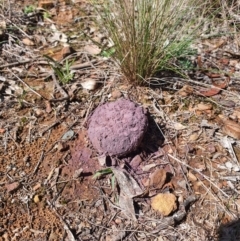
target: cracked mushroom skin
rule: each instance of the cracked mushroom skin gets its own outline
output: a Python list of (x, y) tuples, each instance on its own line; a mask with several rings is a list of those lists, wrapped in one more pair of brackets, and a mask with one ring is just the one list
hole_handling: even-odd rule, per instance
[(126, 99), (121, 98), (113, 102), (109, 102), (99, 106), (95, 109), (88, 122), (88, 135), (91, 142), (93, 146), (97, 149), (99, 153), (104, 153), (105, 155), (116, 156), (123, 156), (135, 151), (140, 144), (147, 129), (148, 124), (148, 120), (146, 112), (142, 107), (131, 101)]

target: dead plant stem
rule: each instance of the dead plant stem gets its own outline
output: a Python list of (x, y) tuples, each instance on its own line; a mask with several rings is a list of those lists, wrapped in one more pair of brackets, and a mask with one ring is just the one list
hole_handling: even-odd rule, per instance
[(26, 86), (35, 94), (41, 98), (45, 100), (48, 100), (46, 98), (34, 90), (26, 83), (20, 78), (12, 72), (10, 73), (13, 74), (18, 80), (19, 81)]
[(9, 19), (8, 19), (2, 14), (0, 14), (0, 16), (9, 22), (15, 27), (24, 35), (28, 38), (31, 39), (33, 38), (30, 36), (24, 31)]
[(63, 96), (64, 97), (60, 99), (69, 99), (69, 95), (68, 94), (59, 84), (54, 73), (52, 71), (51, 75), (53, 80), (56, 87)]
[(196, 172), (204, 178), (213, 186), (223, 194), (226, 198), (230, 198), (229, 195), (228, 195), (224, 192), (213, 182), (208, 178), (210, 177), (208, 177), (196, 169), (187, 164), (175, 157), (170, 154), (168, 154), (169, 157), (181, 164), (192, 170)]
[(73, 234), (68, 225), (62, 217), (57, 211), (56, 209), (51, 202), (47, 200), (48, 205), (51, 207), (54, 212), (61, 222), (65, 231), (67, 232), (68, 238), (69, 241), (74, 241), (76, 240)]
[(40, 157), (37, 164), (34, 169), (33, 173), (31, 175), (33, 176), (37, 171), (41, 163), (44, 158), (45, 150), (45, 148), (49, 139), (51, 132), (51, 130), (50, 130), (45, 142), (43, 147), (42, 150)]

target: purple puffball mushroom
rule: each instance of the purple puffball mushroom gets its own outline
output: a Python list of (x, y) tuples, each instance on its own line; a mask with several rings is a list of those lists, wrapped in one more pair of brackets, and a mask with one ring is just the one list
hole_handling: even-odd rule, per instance
[(112, 156), (123, 156), (135, 151), (140, 144), (147, 129), (148, 123), (148, 119), (145, 111), (142, 107), (131, 101), (123, 98), (121, 98), (113, 102), (109, 102), (99, 106), (95, 109), (88, 122), (88, 136), (91, 141), (93, 146), (101, 153)]

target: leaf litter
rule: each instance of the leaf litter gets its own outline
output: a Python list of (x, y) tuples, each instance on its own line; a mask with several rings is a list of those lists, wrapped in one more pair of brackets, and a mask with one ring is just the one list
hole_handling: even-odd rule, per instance
[[(122, 80), (118, 70), (108, 57), (101, 57), (101, 49), (91, 46), (82, 35), (83, 31), (91, 33), (99, 42), (100, 34), (90, 19), (91, 7), (87, 1), (77, 1), (71, 6), (65, 1), (59, 1), (61, 10), (57, 10), (52, 1), (39, 1), (39, 5), (54, 15), (43, 18), (43, 13), (37, 11), (27, 17), (21, 10), (27, 5), (35, 3), (31, 0), (19, 3), (12, 0), (12, 16), (10, 20), (3, 7), (5, 16), (1, 22), (1, 65), (0, 134), (1, 144), (0, 190), (2, 227), (0, 231), (5, 240), (108, 240), (155, 240), (158, 236), (171, 240), (181, 235), (186, 240), (209, 240), (222, 232), (222, 237), (227, 234), (220, 230), (218, 224), (235, 221), (239, 210), (239, 162), (240, 158), (239, 127), (239, 69), (240, 63), (237, 54), (237, 41), (231, 37), (221, 38), (206, 38), (197, 44), (199, 55), (196, 59), (197, 68), (192, 79), (185, 80), (179, 77), (162, 77), (161, 82), (166, 84), (165, 88), (130, 87)], [(92, 146), (86, 134), (86, 123), (92, 111), (100, 104), (125, 96), (147, 108), (153, 120), (140, 147), (130, 157), (116, 159), (114, 167), (109, 164), (109, 157), (102, 158)], [(65, 59), (73, 60), (73, 79), (64, 85), (50, 76), (51, 69), (47, 61), (42, 56), (47, 54), (60, 64)], [(113, 171), (95, 180), (91, 178), (104, 168), (109, 168)], [(65, 46), (66, 40), (74, 51)], [(8, 26), (13, 29), (10, 34)], [(162, 196), (163, 200), (156, 197)]]

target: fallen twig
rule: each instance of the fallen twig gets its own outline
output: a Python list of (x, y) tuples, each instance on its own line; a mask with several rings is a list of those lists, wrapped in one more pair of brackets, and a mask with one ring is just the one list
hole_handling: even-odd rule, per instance
[(68, 94), (59, 84), (54, 73), (53, 74), (53, 71), (51, 75), (55, 85), (60, 92), (63, 96), (64, 97), (60, 99), (69, 99), (69, 95)]
[(40, 165), (40, 164), (42, 161), (44, 157), (45, 149), (46, 146), (51, 133), (51, 131), (49, 131), (49, 133), (48, 137), (47, 137), (42, 150), (40, 157), (37, 164), (34, 169), (33, 173), (31, 175), (33, 176), (37, 171)]
[(62, 224), (65, 231), (67, 232), (68, 238), (69, 241), (75, 241), (75, 238), (73, 234), (67, 224), (62, 217), (57, 211), (55, 207), (53, 206), (51, 202), (47, 200), (48, 205), (50, 206), (56, 215), (60, 220)]
[[(230, 196), (228, 195), (217, 186), (217, 184), (216, 184), (210, 180), (208, 176), (205, 175), (196, 169), (185, 163), (170, 154), (168, 154), (169, 157), (181, 164), (194, 171), (200, 175), (206, 180), (214, 187), (222, 193), (226, 198), (230, 199)], [(231, 213), (226, 207), (220, 204), (221, 208), (227, 213), (231, 216), (231, 215), (235, 218), (237, 218), (235, 214)], [(209, 193), (213, 196), (216, 201), (220, 201), (220, 198), (213, 192)], [(204, 187), (207, 191), (211, 190), (211, 187), (209, 188), (206, 187), (202, 181), (203, 188)]]
[(32, 39), (32, 37), (30, 36), (17, 25), (11, 21), (11, 20), (6, 18), (3, 14), (0, 14), (1, 17), (8, 21), (15, 27), (24, 35), (30, 39)]
[(26, 86), (35, 94), (41, 98), (45, 100), (48, 100), (46, 98), (34, 90), (26, 83), (16, 75), (12, 72), (11, 72), (18, 80), (19, 81)]
[(0, 68), (1, 69), (9, 67), (17, 66), (20, 65), (32, 62), (32, 60), (28, 60), (20, 62), (15, 62), (7, 64), (1, 65)]
[(96, 60), (92, 60), (92, 61), (80, 64), (72, 65), (70, 68), (70, 70), (74, 70), (81, 69), (85, 68), (92, 67), (93, 64), (95, 64), (99, 65), (104, 62), (106, 61), (101, 61), (97, 62), (99, 61), (95, 59)]
[(182, 162), (182, 161), (175, 157), (170, 154), (168, 154), (169, 157), (181, 164), (192, 170), (196, 172), (208, 181), (213, 186), (222, 193), (225, 197), (230, 198), (229, 195), (228, 195), (224, 192), (214, 183), (208, 178), (210, 177), (208, 177), (196, 169), (192, 167), (186, 163)]

